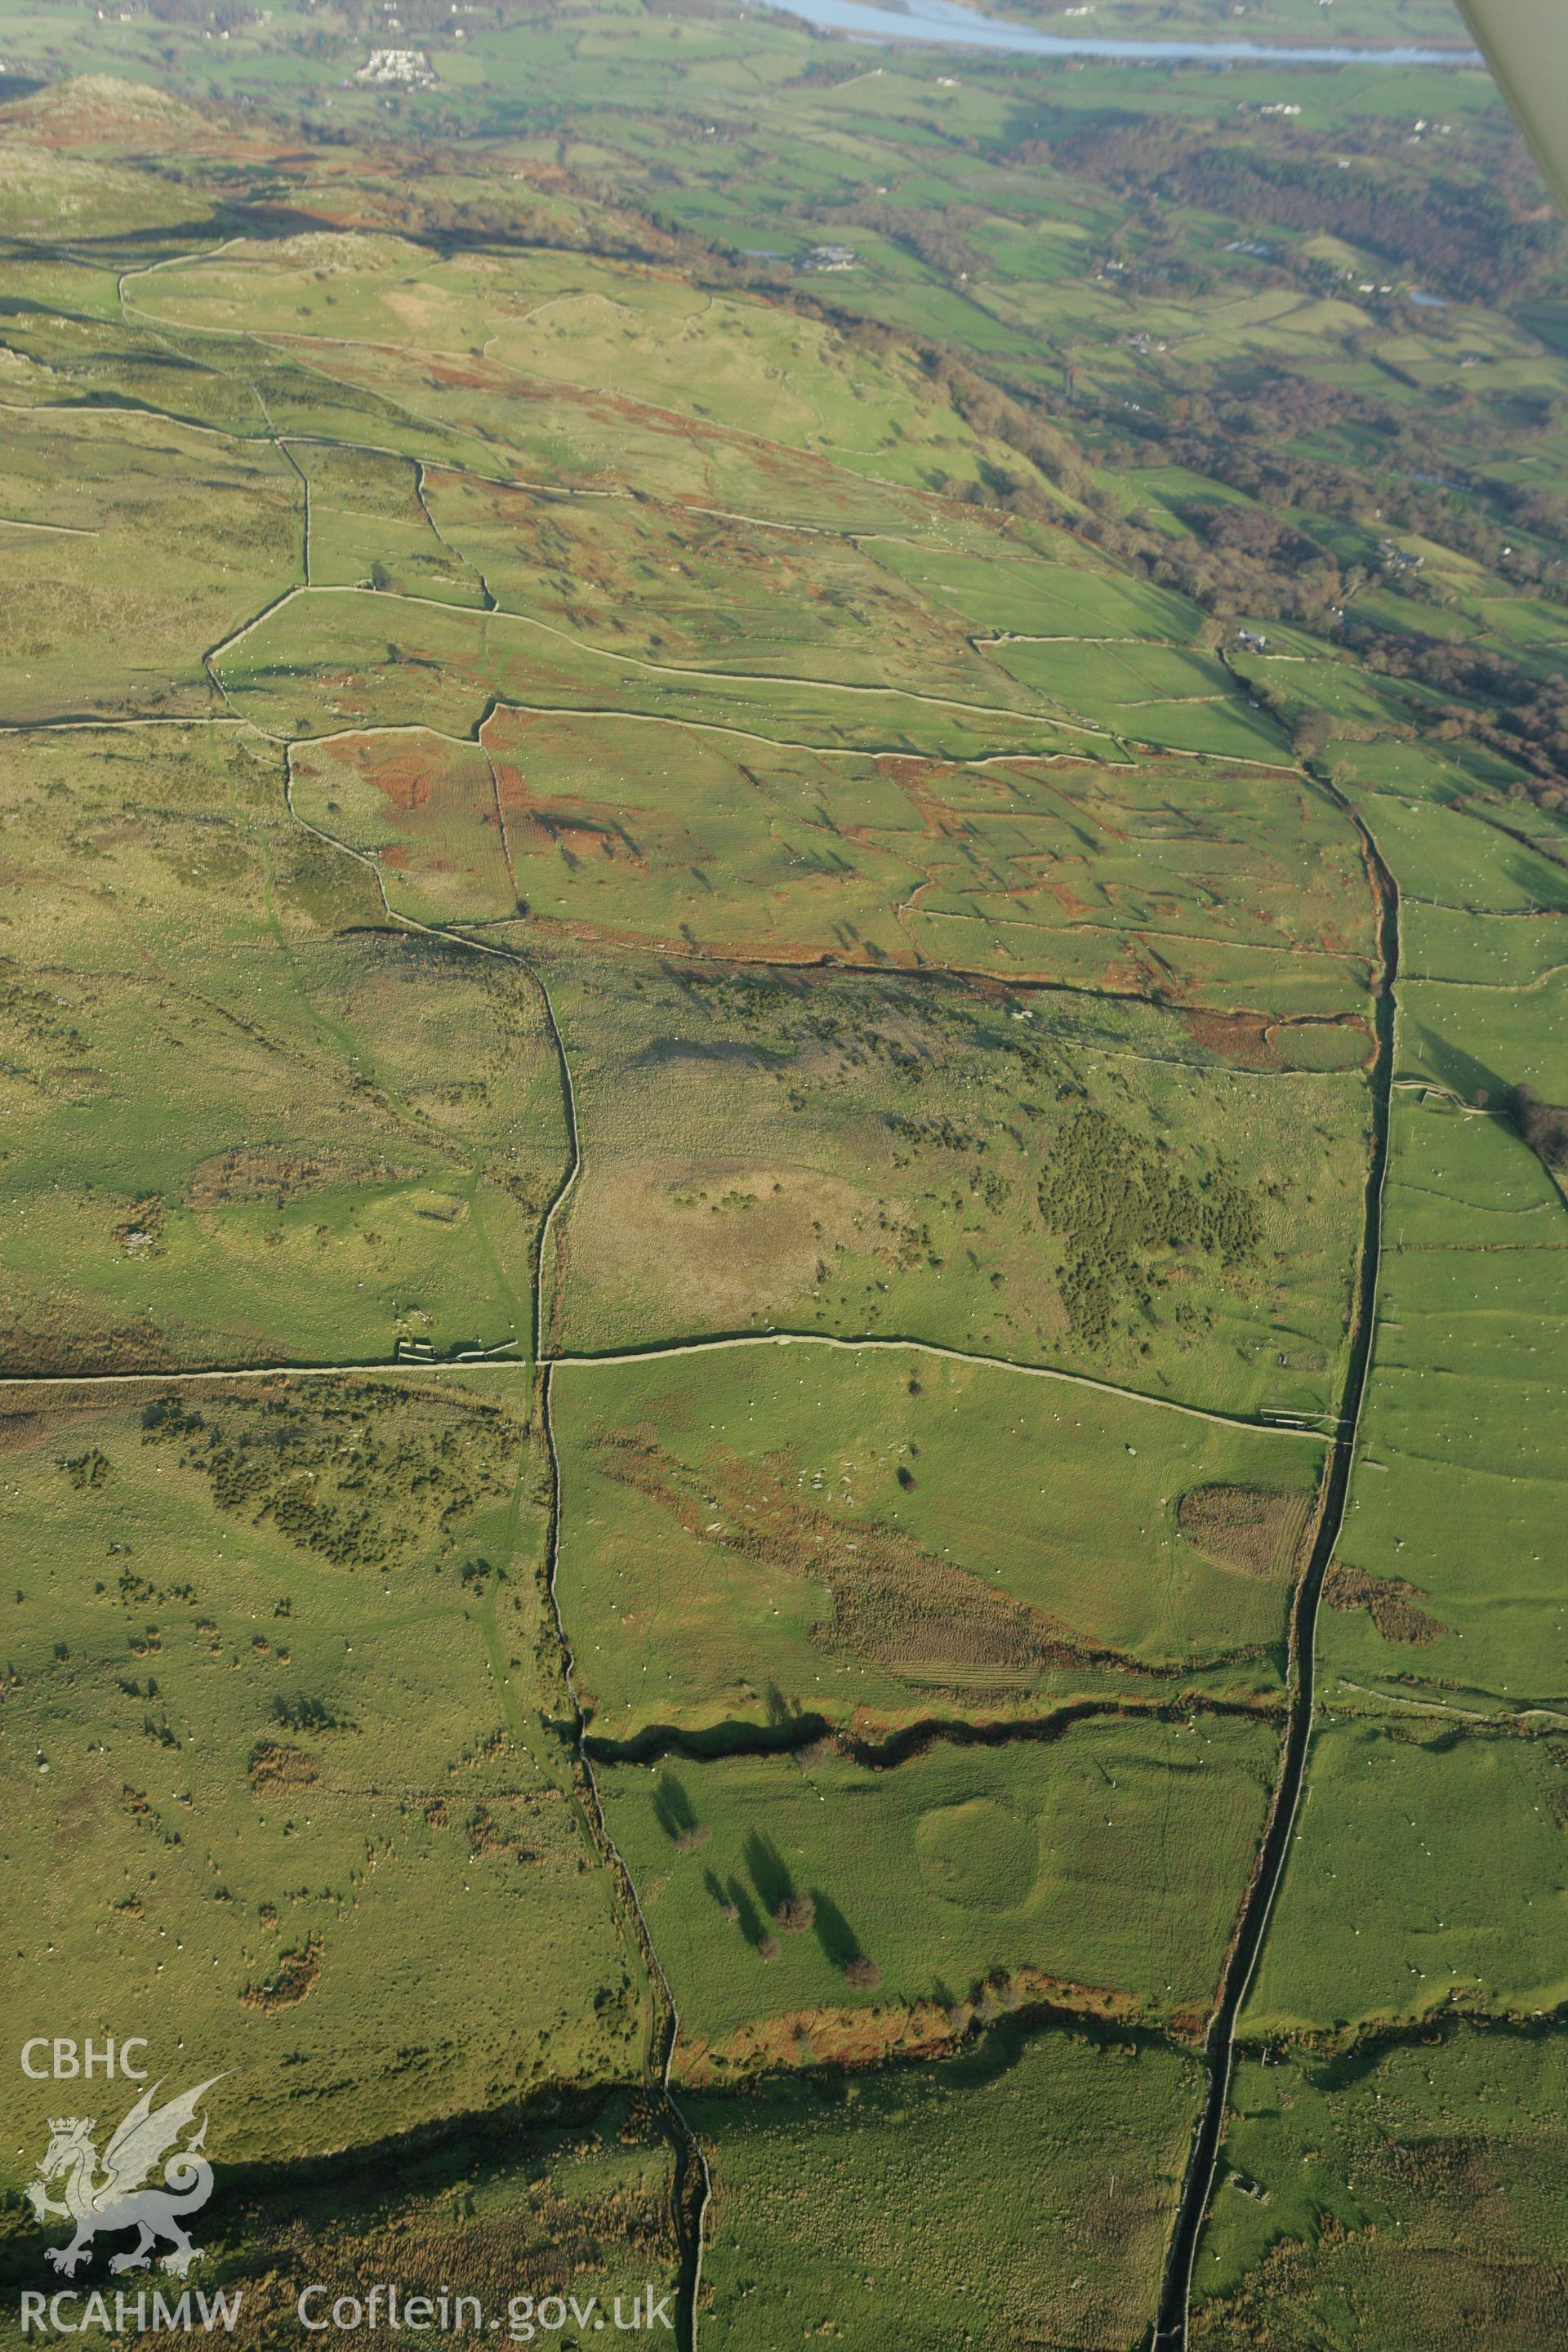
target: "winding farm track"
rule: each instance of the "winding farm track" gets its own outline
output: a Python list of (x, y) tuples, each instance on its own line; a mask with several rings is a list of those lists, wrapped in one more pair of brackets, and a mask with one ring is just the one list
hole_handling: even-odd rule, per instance
[(718, 1335), (594, 1353), (558, 1353), (550, 1360), (559, 1367), (601, 1368), (749, 1348), (820, 1347), (856, 1353), (914, 1351), (936, 1359), (1016, 1374), (1020, 1377), (1054, 1381), (1232, 1429), (1325, 1443), (1324, 1433), (1292, 1418), (1271, 1419), (1224, 1413), (1066, 1370), (975, 1352), (900, 1335), (843, 1336), (812, 1332), (766, 1331)]
[(818, 1347), (849, 1352), (913, 1352), (968, 1366), (1061, 1383), (1251, 1434), (1303, 1440), (1319, 1444), (1331, 1442), (1324, 1431), (1303, 1421), (1227, 1414), (1060, 1369), (995, 1357), (896, 1335), (844, 1336), (799, 1330), (719, 1335), (590, 1353), (542, 1350), (531, 1360), (495, 1350), (474, 1350), (442, 1359), (400, 1358), (315, 1362), (275, 1361), (228, 1366), (174, 1366), (145, 1370), (104, 1372), (0, 1373), (0, 1391), (167, 1384), (173, 1381), (221, 1381), (382, 1376), (393, 1371), (434, 1376), (451, 1371), (602, 1369), (757, 1348)]

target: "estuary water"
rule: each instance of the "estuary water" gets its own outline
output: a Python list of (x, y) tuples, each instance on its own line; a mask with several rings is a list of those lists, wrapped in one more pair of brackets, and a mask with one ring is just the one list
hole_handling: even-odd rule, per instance
[(780, 0), (788, 12), (815, 25), (865, 39), (920, 42), (1056, 58), (1113, 59), (1149, 64), (1206, 62), (1216, 64), (1457, 66), (1481, 66), (1479, 54), (1468, 48), (1440, 49), (1411, 46), (1286, 46), (1243, 39), (1141, 39), (1089, 34), (1056, 35), (992, 18), (957, 0), (909, 0), (896, 10), (879, 6), (870, 0)]

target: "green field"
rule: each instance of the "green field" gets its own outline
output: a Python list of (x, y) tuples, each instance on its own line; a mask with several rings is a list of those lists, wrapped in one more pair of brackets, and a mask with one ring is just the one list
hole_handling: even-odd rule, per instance
[[(537, 1669), (538, 1465), (519, 1382), (474, 1373), (433, 1385), (407, 1374), (374, 1381), (135, 1383), (121, 1402), (71, 1385), (56, 1404), (6, 1393), (5, 1489), (18, 1575), (7, 1639), (6, 1852), (20, 1962), (9, 1977), (8, 2020), (16, 2040), (50, 2028), (59, 1970), (91, 1979), (104, 2011), (156, 2036), (172, 2067), (163, 2018), (178, 2008), (183, 2065), (237, 2075), (226, 2102), (230, 2159), (314, 2156), (634, 2065), (647, 2029), (642, 1970), (593, 1848), (561, 1751), (539, 1728), (555, 1698)], [(450, 1973), (440, 1960), (451, 1908), (465, 1916), (465, 1969)], [(15, 2106), (27, 2136), (59, 2092), (30, 2084)], [(531, 1953), (532, 2000), (520, 2012), (509, 1982), (520, 1940)], [(291, 2094), (290, 2064), (319, 2084), (303, 2109)], [(65, 1835), (73, 1863), (63, 1881), (53, 1860)]]
[[(1189, 2344), (1258, 2352), (1542, 2352), (1560, 2329), (1565, 1618), (1559, 1531), (1568, 1255), (1568, 243), (1447, 0), (1016, 0), (1002, 12), (1064, 35), (1436, 46), (1453, 64), (1067, 61), (845, 39), (695, 0), (92, 6), (0, 1), (0, 1475), (12, 1531), (1, 1683), (14, 2037), (139, 2036), (170, 2090), (211, 2076), (216, 2191), (198, 2278), (244, 2290), (236, 2341), (265, 2352), (299, 2327), (298, 2286), (479, 2295), (484, 2332), (586, 2352), (616, 2294), (670, 2299), (677, 2346), (1136, 2349), (1195, 2261)], [(69, 2088), (24, 2073), (0, 2200), (7, 2346), (57, 2241), (25, 2195)], [(1187, 2158), (1233, 2021), (1236, 2061), (1214, 2181)]]
[(10, 724), (75, 715), (202, 716), (209, 707), (202, 658), (209, 647), (300, 577), (300, 487), (279, 452), (226, 442), (219, 448), (166, 421), (129, 415), (93, 416), (34, 411), (22, 423), (9, 418), (0, 493), (10, 528), (0, 530), (0, 593), (12, 617), (0, 722)]
[[(692, 2121), (721, 2150), (715, 2181), (720, 2232), (707, 2266), (715, 2329), (748, 2352), (776, 2343), (780, 2312), (806, 2334), (826, 2318), (847, 2340), (942, 2347), (958, 2337), (1047, 2325), (1072, 2342), (1131, 2342), (1153, 2289), (1197, 2087), (1192, 2063), (1153, 2045), (1058, 2036), (1030, 2041), (1004, 2024), (962, 2055), (841, 2082), (821, 2074), (737, 2096), (692, 2099)], [(962, 2234), (952, 2227), (955, 2202), (968, 2206)]]
[[(1238, 1694), (1278, 1687), (1287, 1589), (1311, 1507), (1322, 1448), (1295, 1433), (1230, 1430), (1122, 1397), (896, 1347), (886, 1352), (766, 1345), (646, 1362), (560, 1369), (553, 1412), (566, 1510), (558, 1585), (595, 1736), (622, 1742), (661, 1722), (765, 1724), (780, 1708), (839, 1721), (895, 1718), (940, 1703), (1009, 1707), (1087, 1688), (1164, 1702), (1187, 1685)], [(1211, 1505), (1245, 1497), (1260, 1516), (1256, 1537)]]
[[(1300, 1066), (1368, 1053), (1363, 1028), (1235, 1022), (1080, 995), (872, 975), (726, 970), (689, 973), (573, 953), (542, 960), (572, 1060), (583, 1172), (553, 1232), (550, 1276), (556, 1340), (574, 1352), (763, 1328), (910, 1336), (975, 1352), (1083, 1371), (1225, 1411), (1323, 1410), (1338, 1393), (1367, 1112), (1365, 1080)], [(1132, 1160), (1141, 1183), (1131, 1201), (1104, 1192), (1106, 1168)], [(1207, 1200), (1225, 1220), (1204, 1227), (1193, 1213)], [(1299, 1153), (1304, 1129), (1315, 1139), (1310, 1167)]]
[[(683, 2022), (687, 2065), (706, 2077), (787, 2059), (846, 2058), (898, 2043), (913, 2011), (944, 2042), (994, 1983), (1019, 1999), (1185, 2025), (1201, 2014), (1233, 1921), (1273, 1770), (1276, 1741), (1267, 1725), (1194, 1719), (1078, 1726), (1058, 1742), (1022, 1741), (994, 1750), (938, 1743), (891, 1769), (770, 1758), (618, 1768), (601, 1776), (610, 1828), (637, 1882)], [(805, 1927), (783, 1925), (781, 1914), (804, 1898), (814, 1913)], [(856, 1963), (870, 1962), (876, 1981), (857, 1985)]]
[(1372, 2339), (1395, 2352), (1419, 2352), (1458, 2322), (1477, 2342), (1523, 2352), (1551, 2341), (1557, 2326), (1564, 2261), (1558, 2184), (1562, 2176), (1562, 2056), (1551, 2036), (1527, 2026), (1490, 2035), (1460, 2024), (1436, 2038), (1338, 2060), (1293, 2054), (1241, 2069), (1218, 2194), (1198, 2261), (1194, 2343), (1231, 2347), (1311, 2341), (1337, 2352)]
[(159, 1369), (186, 1364), (389, 1360), (399, 1340), (449, 1349), (530, 1341), (529, 1262), (538, 1216), (559, 1178), (566, 1148), (558, 1077), (536, 991), (517, 969), (382, 929), (369, 877), (289, 823), (276, 751), (223, 725), (123, 735), (93, 730), (0, 740), (14, 856), (0, 893), (7, 910), (0, 1009), (7, 1045), (0, 1087), (14, 1129), (4, 1178), (10, 1210), (0, 1263), (0, 1341), (7, 1371)]
[(1511, 2017), (1555, 2010), (1568, 1995), (1558, 1932), (1564, 1891), (1561, 1742), (1506, 1733), (1466, 1736), (1439, 1711), (1415, 1710), (1399, 1719), (1334, 1721), (1317, 1734), (1310, 1803), (1302, 1817), (1288, 1879), (1244, 2026), (1249, 2036), (1345, 2029), (1439, 2013), (1450, 2007)]

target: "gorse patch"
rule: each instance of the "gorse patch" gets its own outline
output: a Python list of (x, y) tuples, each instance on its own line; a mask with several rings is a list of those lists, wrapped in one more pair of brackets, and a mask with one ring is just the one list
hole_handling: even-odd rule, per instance
[(1257, 1209), (1249, 1195), (1221, 1170), (1206, 1171), (1195, 1180), (1168, 1163), (1166, 1157), (1099, 1110), (1085, 1108), (1074, 1116), (1062, 1135), (1037, 1192), (1041, 1215), (1066, 1244), (1058, 1287), (1070, 1325), (1078, 1338), (1092, 1344), (1110, 1338), (1120, 1311), (1130, 1304), (1148, 1309), (1154, 1287), (1165, 1278), (1157, 1262), (1162, 1255), (1202, 1253), (1229, 1271), (1256, 1255), (1262, 1235)]
[(142, 1414), (143, 1444), (180, 1445), (180, 1463), (208, 1479), (217, 1507), (259, 1524), (268, 1520), (290, 1541), (342, 1567), (384, 1567), (440, 1542), (481, 1503), (507, 1492), (519, 1433), (500, 1410), (444, 1400), (407, 1397), (368, 1384), (343, 1383), (329, 1397), (230, 1397), (193, 1409), (174, 1395), (153, 1402)]
[(103, 1486), (110, 1474), (111, 1465), (108, 1457), (96, 1446), (74, 1456), (59, 1458), (56, 1465), (67, 1475), (72, 1486), (79, 1491), (97, 1490)]

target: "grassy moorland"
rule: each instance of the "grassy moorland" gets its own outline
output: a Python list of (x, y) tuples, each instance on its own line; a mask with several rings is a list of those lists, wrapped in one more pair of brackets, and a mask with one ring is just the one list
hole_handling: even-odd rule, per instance
[(1445, 2032), (1339, 2058), (1277, 2052), (1239, 2070), (1224, 2160), (1226, 2184), (1215, 2200), (1198, 2264), (1192, 2340), (1199, 2346), (1254, 2346), (1315, 2340), (1337, 2351), (1373, 2338), (1394, 2352), (1415, 2352), (1458, 2320), (1476, 2340), (1519, 2352), (1552, 2339), (1564, 2256), (1557, 2185), (1562, 2177), (1562, 2053), (1554, 2036), (1529, 2025), (1492, 2033), (1458, 2021)]
[(583, 1172), (552, 1233), (548, 1276), (556, 1342), (573, 1352), (766, 1328), (910, 1337), (1000, 1359), (1077, 1370), (1142, 1391), (1238, 1412), (1329, 1409), (1339, 1392), (1368, 1097), (1363, 1071), (1301, 1068), (1313, 1055), (1366, 1057), (1369, 1039), (1357, 1023), (1265, 1024), (1068, 990), (1005, 989), (925, 970), (847, 976), (832, 970), (680, 969), (630, 957), (611, 966), (574, 951), (542, 961), (572, 1056)]
[[(414, 1374), (342, 1381), (136, 1382), (117, 1397), (71, 1383), (46, 1402), (8, 1392), (4, 1482), (18, 1578), (7, 1612), (6, 1860), (21, 1964), (9, 1975), (8, 2027), (19, 2040), (47, 2028), (59, 1970), (91, 1980), (106, 2011), (160, 2033), (166, 2006), (177, 2007), (184, 2063), (241, 2072), (230, 2158), (308, 2158), (634, 2067), (647, 2028), (642, 1966), (595, 1854), (577, 1791), (538, 1720), (557, 1701), (533, 1664), (539, 1625), (537, 1455), (518, 1382), (477, 1373), (433, 1384)], [(530, 1950), (533, 1997), (520, 2012), (509, 1981), (519, 1943)], [(59, 2094), (45, 2082), (16, 2100), (28, 2135)], [(447, 1917), (462, 1908), (464, 1967), (444, 1965)], [(290, 2065), (316, 2084), (304, 2111), (291, 2095)]]
[[(363, 2299), (395, 2274), (408, 2295), (447, 2296), (478, 2298), (462, 2311), (466, 2328), (489, 2333), (489, 2318), (500, 2318), (503, 2340), (525, 2341), (539, 2305), (559, 2296), (611, 2327), (617, 2298), (624, 2316), (649, 2294), (668, 2312), (678, 2291), (679, 2252), (672, 2226), (672, 2153), (652, 2102), (626, 2089), (587, 2088), (546, 2101), (524, 2121), (514, 2112), (471, 2117), (413, 2147), (385, 2152), (374, 2169), (305, 2166), (260, 2178), (226, 2199), (221, 2231), (206, 2231), (216, 2280), (243, 2289), (244, 2304), (229, 2340), (258, 2352), (300, 2326), (297, 2281), (309, 2280), (324, 2291), (307, 2309), (314, 2316), (344, 2294)], [(260, 2240), (273, 2258), (258, 2278), (253, 2248)]]
[(3, 1181), (8, 1213), (0, 1290), (2, 1369), (21, 1373), (389, 1359), (400, 1340), (447, 1350), (530, 1340), (529, 1255), (539, 1213), (558, 1179), (566, 1149), (558, 1079), (536, 992), (521, 971), (381, 928), (374, 884), (289, 821), (277, 750), (222, 723), (130, 731), (98, 727), (0, 738), (13, 862), (0, 987), (8, 1047), (0, 1084), (14, 1134)]
[[(1560, 232), (1485, 76), (1455, 65), (1140, 69), (853, 45), (690, 0), (436, 8), (0, 5), (0, 564), (9, 655), (0, 684), (0, 1400), (16, 1565), (4, 1710), (18, 2042), (74, 2003), (153, 2039), (160, 2072), (229, 2070), (213, 2262), (254, 2284), (247, 2343), (289, 2324), (288, 2275), (584, 2293), (675, 2284), (683, 2342), (1050, 2340), (1131, 2352), (1211, 2184), (1181, 2186), (1232, 1934), (1272, 1894), (1196, 2269), (1194, 2343), (1536, 2349), (1557, 2254), (1563, 1609), (1555, 1580), (1567, 1169), (1568, 291)], [(1091, 19), (1018, 0), (1047, 29), (1461, 47), (1439, 0), (1100, 1)], [(1282, 1878), (1256, 1867), (1289, 1726), (1313, 1734)], [(43, 2239), (14, 2194), (4, 2209), (7, 2277), (33, 2280)], [(19, 2109), (14, 2191), (59, 2091), (36, 2084)], [(392, 37), (424, 59), (410, 83), (360, 75)], [(1311, 1723), (1287, 1643), (1294, 1609), (1317, 1665)]]

